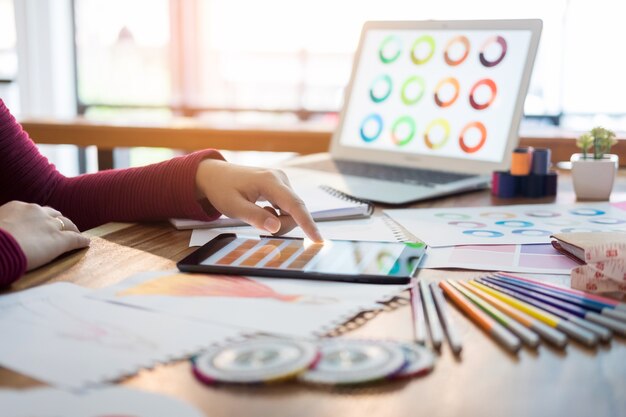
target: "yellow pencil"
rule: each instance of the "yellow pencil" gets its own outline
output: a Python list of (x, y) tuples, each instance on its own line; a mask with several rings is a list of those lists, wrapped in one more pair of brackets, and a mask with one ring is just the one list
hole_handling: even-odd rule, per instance
[(525, 326), (539, 334), (545, 340), (558, 347), (561, 348), (565, 347), (567, 343), (567, 338), (564, 334), (532, 317), (524, 312), (519, 310), (488, 294), (482, 290), (463, 281), (458, 281), (458, 283), (467, 289), (490, 303), (501, 311), (509, 315)]
[(478, 288), (509, 305), (528, 314), (533, 317), (552, 327), (562, 331), (577, 340), (589, 346), (595, 346), (598, 341), (597, 336), (586, 330), (552, 314), (544, 311), (529, 304), (502, 293), (478, 282), (472, 279), (469, 283)]

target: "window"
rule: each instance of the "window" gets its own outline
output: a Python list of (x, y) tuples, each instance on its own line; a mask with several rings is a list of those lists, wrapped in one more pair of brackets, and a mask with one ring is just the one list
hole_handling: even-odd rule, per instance
[(112, 0), (105, 3), (95, 0), (75, 0), (76, 40), (78, 67), (78, 98), (83, 112), (96, 111), (113, 114), (122, 110), (156, 115), (173, 114), (194, 116), (220, 114), (280, 114), (305, 119), (334, 114), (339, 110), (362, 23), (369, 20), (539, 18), (544, 21), (544, 31), (525, 108), (527, 116), (545, 117), (558, 123), (575, 125), (583, 117), (588, 128), (590, 118), (603, 120), (608, 127), (626, 131), (626, 83), (621, 82), (626, 55), (621, 53), (620, 39), (626, 39), (626, 27), (620, 24), (625, 11), (622, 2), (607, 0), (527, 0), (523, 1), (473, 0), (443, 0), (436, 2), (407, 2), (403, 0), (318, 0), (314, 1), (270, 0)]
[(17, 107), (18, 95), (16, 80), (17, 76), (16, 32), (15, 27), (13, 4), (13, 0), (0, 0), (0, 97), (10, 106)]

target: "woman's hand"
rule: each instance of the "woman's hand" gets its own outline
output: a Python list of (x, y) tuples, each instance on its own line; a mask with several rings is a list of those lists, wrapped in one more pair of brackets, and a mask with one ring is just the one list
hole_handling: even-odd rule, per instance
[(292, 190), (287, 177), (282, 171), (234, 165), (220, 160), (208, 159), (200, 162), (196, 176), (196, 184), (198, 189), (218, 211), (231, 218), (238, 218), (255, 227), (275, 234), (282, 226), (279, 218), (255, 204), (260, 199), (265, 199), (284, 214), (289, 214), (304, 231), (309, 238), (316, 242), (323, 240), (315, 224), (304, 203)]
[(17, 201), (12, 201), (0, 206), (0, 228), (11, 234), (20, 246), (27, 259), (27, 269), (32, 270), (49, 262), (68, 251), (89, 246), (89, 238), (81, 235), (76, 226), (59, 212), (49, 207), (43, 207), (36, 204), (30, 204)]

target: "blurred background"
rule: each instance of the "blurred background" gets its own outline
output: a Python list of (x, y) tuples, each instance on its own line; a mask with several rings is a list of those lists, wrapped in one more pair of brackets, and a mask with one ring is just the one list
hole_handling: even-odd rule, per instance
[[(626, 5), (620, 0), (440, 0), (436, 1), (365, 0), (0, 0), (0, 96), (16, 116), (66, 118), (82, 116), (92, 119), (126, 123), (160, 121), (183, 116), (219, 123), (253, 124), (318, 124), (331, 127), (336, 124), (361, 26), (367, 20), (478, 19), (541, 18), (545, 25), (526, 104), (522, 129), (545, 126), (568, 130), (583, 130), (598, 124), (622, 132), (626, 131), (626, 54), (624, 50)], [(40, 146), (66, 175), (97, 170), (95, 150), (65, 145)], [(116, 149), (115, 167), (141, 165), (171, 157), (177, 151), (151, 148)]]

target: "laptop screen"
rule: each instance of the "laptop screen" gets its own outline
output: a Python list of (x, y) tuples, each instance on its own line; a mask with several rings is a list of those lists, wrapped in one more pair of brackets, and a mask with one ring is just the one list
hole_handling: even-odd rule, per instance
[(532, 36), (532, 30), (456, 30), (442, 29), (420, 30), (392, 30), (372, 29), (365, 32), (353, 79), (339, 141), (340, 145), (361, 149), (380, 150), (427, 156), (435, 156), (480, 161), (501, 162), (504, 156)]

